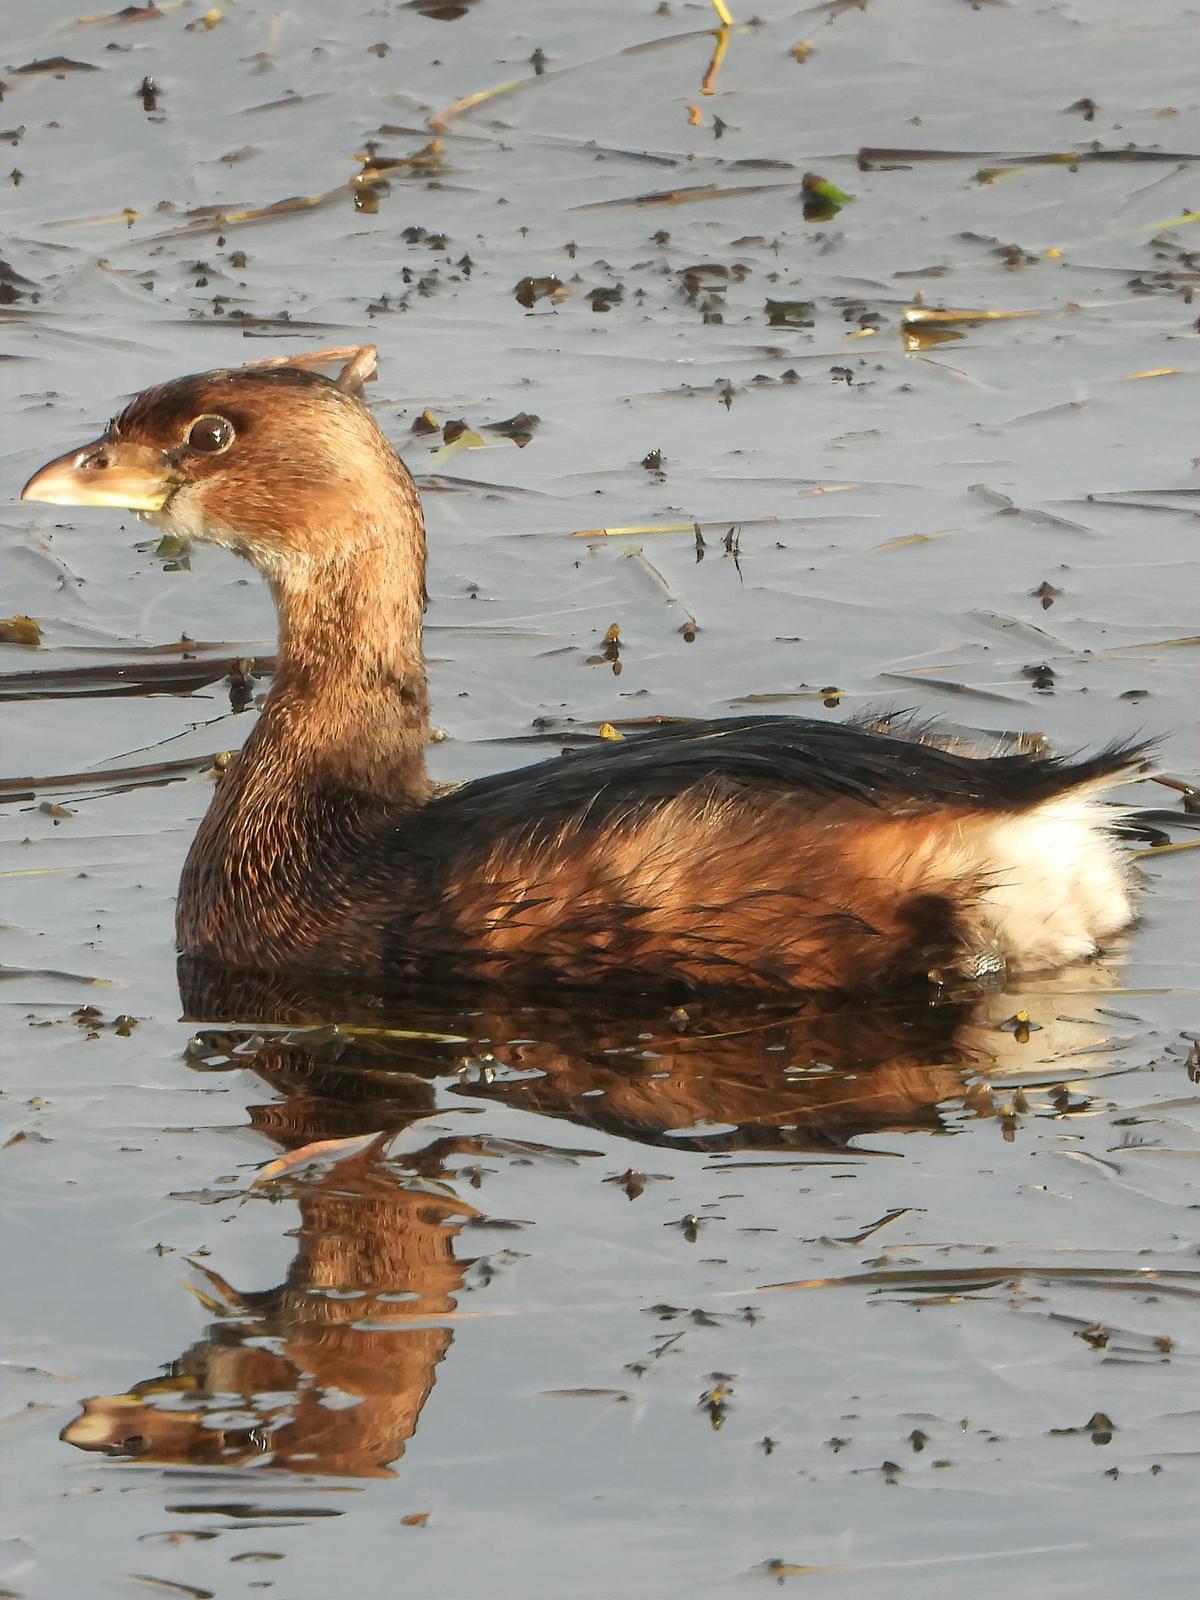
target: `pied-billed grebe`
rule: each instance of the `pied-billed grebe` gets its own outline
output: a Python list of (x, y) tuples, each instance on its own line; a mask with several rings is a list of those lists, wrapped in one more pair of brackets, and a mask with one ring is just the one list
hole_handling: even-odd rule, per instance
[(1075, 761), (1039, 754), (974, 757), (892, 730), (780, 716), (692, 722), (434, 794), (427, 777), (428, 697), (421, 636), (426, 545), (416, 486), (360, 397), (374, 354), (366, 347), (335, 381), (286, 363), (191, 375), (138, 394), (101, 438), (46, 465), (24, 486), (23, 499), (144, 511), (177, 534), (234, 549), (265, 575), (280, 614), (279, 667), (255, 728), (215, 794), (182, 871), (177, 937), (185, 954), (254, 970), (308, 970), (377, 982), (429, 970), (511, 981), (852, 990), (952, 973), (1048, 968), (1090, 956), (1133, 917), (1126, 870), (1098, 792), (1137, 769), (1146, 747), (1125, 743)]

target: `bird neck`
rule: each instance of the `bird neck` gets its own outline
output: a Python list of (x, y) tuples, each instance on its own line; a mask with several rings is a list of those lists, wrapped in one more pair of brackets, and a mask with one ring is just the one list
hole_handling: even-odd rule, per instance
[(249, 966), (288, 964), (316, 946), (362, 887), (365, 856), (429, 796), (424, 754), (429, 732), (428, 689), (422, 649), (425, 537), (417, 490), (403, 466), (365, 413), (339, 457), (343, 467), (336, 481), (309, 483), (299, 472), (280, 489), (264, 477), (245, 501), (254, 518), (240, 530), (198, 512), (204, 536), (249, 558), (269, 584), (279, 617), (279, 652), (274, 682), (242, 750), (217, 786), (183, 868), (177, 905), (178, 945), (189, 954)]
[(254, 728), (230, 770), (221, 779), (185, 862), (177, 907), (177, 934), (181, 950), (253, 966), (269, 947), (282, 959), (314, 943), (351, 890), (361, 847), (428, 798), (425, 752), (429, 729), (428, 694), (421, 642), (424, 589), (424, 535), (413, 492), (410, 516), (354, 529), (301, 557), (289, 554), (286, 565), (262, 562), (279, 611), (280, 637), (277, 673)]
[(275, 682), (261, 712), (259, 740), (300, 779), (393, 803), (422, 803), (426, 793), (425, 748), (429, 733), (429, 700), (422, 646), (424, 590), (423, 530), (407, 519), (398, 526), (376, 524), (328, 541), (324, 553), (297, 558), (267, 574), (279, 615), (279, 655)]

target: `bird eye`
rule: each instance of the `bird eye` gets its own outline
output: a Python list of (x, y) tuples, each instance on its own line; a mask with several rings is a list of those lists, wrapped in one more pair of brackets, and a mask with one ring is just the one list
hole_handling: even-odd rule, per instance
[(188, 447), (199, 452), (210, 454), (222, 453), (232, 445), (236, 436), (234, 427), (228, 419), (219, 415), (205, 414), (193, 421), (186, 435), (186, 443)]

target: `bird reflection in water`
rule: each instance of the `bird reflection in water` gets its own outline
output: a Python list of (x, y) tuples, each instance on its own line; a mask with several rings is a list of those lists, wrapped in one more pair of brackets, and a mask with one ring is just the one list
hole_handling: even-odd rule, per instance
[[(506, 1005), (492, 993), (392, 1003), (303, 992), (288, 978), (257, 980), (184, 962), (180, 973), (185, 1014), (203, 1025), (193, 1044), (193, 1064), (206, 1070), (248, 1069), (270, 1086), (276, 1098), (251, 1108), (251, 1125), (284, 1152), (275, 1184), (300, 1208), (296, 1252), (284, 1283), (271, 1289), (237, 1290), (204, 1265), (198, 1293), (217, 1320), (167, 1371), (119, 1395), (91, 1397), (61, 1437), (81, 1449), (163, 1464), (246, 1466), (356, 1477), (392, 1476), (452, 1342), (455, 1303), (477, 1266), (461, 1236), (487, 1220), (469, 1198), (474, 1167), (512, 1147), (483, 1135), (448, 1135), (435, 1117), (440, 1089), (680, 1153), (837, 1153), (865, 1134), (941, 1131), (950, 1115), (998, 1116), (1010, 1097), (1004, 1078), (1035, 1070), (1042, 1087), (1079, 1080), (1078, 1045), (1097, 1042), (1096, 1026), (1060, 1018), (1031, 1036), (1018, 1019), (1025, 1004), (1044, 1019), (1087, 1008), (1077, 989), (1104, 986), (1104, 968), (1063, 973), (1048, 992), (840, 1006), (798, 999), (787, 1012), (707, 997), (678, 1004), (627, 997), (606, 1003), (590, 994)], [(329, 1159), (288, 1163), (330, 1141)], [(552, 1154), (581, 1143), (543, 1135)]]

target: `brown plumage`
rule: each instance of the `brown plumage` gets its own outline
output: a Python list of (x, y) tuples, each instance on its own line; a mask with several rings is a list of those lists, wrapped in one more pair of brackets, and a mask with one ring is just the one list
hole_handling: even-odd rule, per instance
[(1118, 746), (1075, 762), (1042, 755), (971, 756), (890, 725), (868, 727), (792, 718), (746, 718), (688, 724), (434, 794), (424, 769), (430, 712), (421, 644), (425, 543), (416, 487), (357, 393), (365, 362), (360, 355), (337, 383), (295, 366), (252, 367), (186, 377), (138, 395), (98, 442), (49, 464), (27, 484), (24, 496), (58, 503), (124, 505), (150, 512), (175, 533), (225, 546), (248, 558), (269, 582), (280, 616), (279, 668), (257, 724), (202, 821), (181, 879), (176, 934), (184, 952), (234, 966), (394, 981), (432, 972), (506, 981), (846, 990), (925, 979), (928, 974), (1053, 966), (1087, 956), (1133, 917), (1124, 868), (1094, 794), (1138, 767), (1144, 747)]

